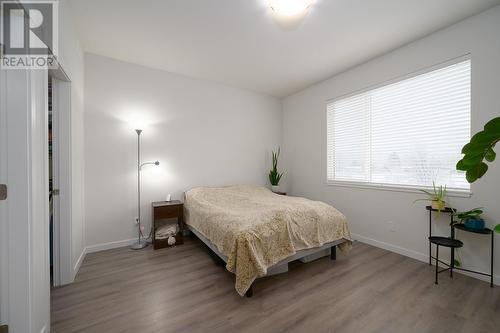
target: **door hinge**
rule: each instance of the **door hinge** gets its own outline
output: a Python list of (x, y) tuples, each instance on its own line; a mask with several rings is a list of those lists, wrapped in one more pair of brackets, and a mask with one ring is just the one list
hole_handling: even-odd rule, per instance
[[(6, 200), (7, 198), (7, 185), (5, 184), (0, 184), (0, 200)], [(1, 330), (0, 332), (1, 333)]]
[(8, 333), (8, 325), (0, 325), (0, 333)]
[(52, 191), (52, 195), (59, 195), (60, 194), (60, 190), (58, 189), (53, 189)]

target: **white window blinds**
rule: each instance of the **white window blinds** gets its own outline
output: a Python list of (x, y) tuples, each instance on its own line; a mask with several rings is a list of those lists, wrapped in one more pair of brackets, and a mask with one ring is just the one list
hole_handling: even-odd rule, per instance
[(327, 176), (329, 182), (347, 182), (408, 187), (432, 187), (433, 181), (438, 185), (447, 185), (448, 189), (461, 191), (470, 189), (463, 172), (456, 171), (455, 166), (461, 155), (461, 148), (470, 140), (470, 80), (471, 64), (469, 59), (455, 64), (331, 102), (327, 106)]

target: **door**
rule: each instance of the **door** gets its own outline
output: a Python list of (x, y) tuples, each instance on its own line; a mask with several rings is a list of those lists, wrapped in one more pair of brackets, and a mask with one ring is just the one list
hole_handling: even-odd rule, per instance
[(51, 82), (51, 141), (52, 147), (49, 147), (51, 155), (52, 174), (51, 203), (52, 212), (51, 216), (52, 232), (52, 242), (53, 286), (59, 286), (73, 282), (74, 278), (74, 272), (72, 263), (71, 234), (71, 218), (72, 214), (71, 203), (71, 165), (71, 83), (60, 66), (57, 70), (51, 70), (49, 74)]
[(49, 78), (49, 148), (48, 152), (49, 158), (49, 204), (50, 234), (51, 258), (50, 256), (52, 281), (52, 286), (59, 286), (61, 283), (60, 260), (59, 261), (60, 251), (60, 203), (59, 196), (60, 192), (59, 187), (59, 151), (58, 144), (60, 139), (59, 134), (59, 125), (58, 116), (59, 112), (54, 110), (54, 102), (57, 98), (57, 92), (54, 94), (54, 86), (56, 79)]
[(50, 310), (49, 290), (50, 291), (48, 234), (48, 202), (47, 115), (47, 70), (24, 70), (0, 70), (0, 183), (7, 186), (7, 200), (0, 200), (0, 322), (9, 325), (9, 331), (14, 333), (49, 332)]

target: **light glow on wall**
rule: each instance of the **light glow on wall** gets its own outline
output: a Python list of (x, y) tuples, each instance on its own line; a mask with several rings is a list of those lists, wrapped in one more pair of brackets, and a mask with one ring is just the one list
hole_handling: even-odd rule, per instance
[(146, 130), (150, 128), (155, 122), (148, 112), (134, 111), (129, 111), (123, 113), (120, 118), (126, 125), (127, 129), (132, 130), (139, 129)]
[(314, 3), (314, 0), (269, 0), (269, 5), (271, 8), (277, 15), (289, 17), (293, 16), (297, 16), (306, 14), (311, 5)]

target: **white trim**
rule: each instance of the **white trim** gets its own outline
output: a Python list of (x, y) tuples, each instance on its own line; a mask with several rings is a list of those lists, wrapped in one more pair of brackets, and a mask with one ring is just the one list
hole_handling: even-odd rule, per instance
[(130, 239), (118, 241), (109, 242), (87, 246), (84, 250), (86, 254), (91, 253), (107, 250), (117, 248), (129, 246), (136, 242), (137, 242), (137, 238), (132, 238), (134, 239)]
[[(388, 243), (380, 241), (367, 237), (357, 234), (353, 233), (352, 236), (354, 240), (380, 248), (408, 257), (424, 262), (428, 264), (429, 258), (428, 254), (424, 254), (413, 250), (408, 249)], [(455, 270), (454, 272), (475, 278), (490, 283), (489, 277), (464, 271)], [(493, 280), (495, 285), (500, 286), (500, 275), (495, 275)], [(442, 261), (446, 262), (445, 257)]]
[(73, 268), (72, 275), (72, 280), (73, 282), (84, 260), (87, 253), (87, 248), (84, 248), (77, 261)]
[[(8, 295), (9, 287), (9, 273), (9, 260), (10, 256), (8, 243), (9, 237), (9, 226), (7, 210), (8, 209), (7, 200), (0, 201), (0, 295), (3, 295), (0, 298), (0, 323), (7, 323), (9, 318), (8, 314), (9, 310), (9, 298), (4, 295)], [(8, 184), (7, 160), (8, 152), (7, 140), (8, 136), (7, 128), (7, 75), (0, 75), (0, 183)]]
[(397, 246), (392, 244), (383, 242), (357, 234), (353, 233), (352, 236), (355, 240), (380, 248), (412, 258), (424, 262), (428, 262), (428, 254), (423, 254), (416, 251)]
[(111, 249), (129, 246), (136, 242), (136, 238), (132, 239), (117, 241), (104, 243), (93, 245), (88, 246), (84, 248), (75, 264), (72, 268), (72, 275), (71, 279), (74, 280), (87, 254), (92, 253), (98, 252)]
[[(335, 186), (368, 189), (381, 190), (422, 194), (421, 190), (433, 190), (432, 187), (419, 186), (407, 185), (397, 185), (377, 183), (361, 182), (348, 181), (332, 180), (328, 180), (327, 183), (328, 186)], [(447, 189), (447, 197), (454, 197), (469, 198), (474, 194), (469, 190)]]

